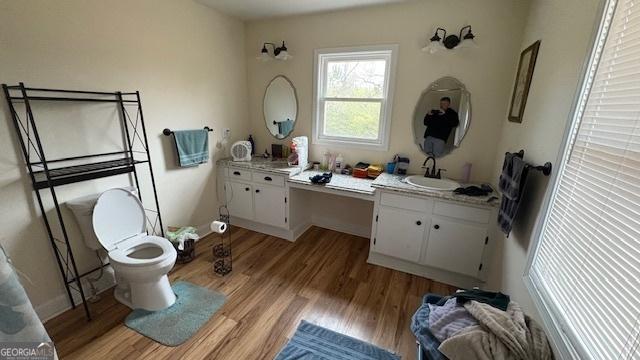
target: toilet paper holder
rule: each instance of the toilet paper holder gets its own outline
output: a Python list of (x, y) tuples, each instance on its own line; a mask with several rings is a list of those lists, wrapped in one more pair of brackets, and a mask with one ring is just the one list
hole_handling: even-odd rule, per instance
[(231, 232), (230, 225), (230, 216), (227, 207), (224, 205), (219, 208), (219, 220), (212, 222), (211, 227), (212, 231), (220, 234), (220, 243), (213, 246), (213, 254), (214, 258), (213, 267), (214, 273), (223, 276), (229, 274), (232, 270)]

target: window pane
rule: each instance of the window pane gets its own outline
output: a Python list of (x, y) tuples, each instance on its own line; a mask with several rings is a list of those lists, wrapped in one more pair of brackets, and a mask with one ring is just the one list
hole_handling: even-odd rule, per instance
[(326, 101), (324, 109), (324, 135), (328, 136), (347, 137), (366, 139), (377, 139), (379, 135), (380, 112), (381, 106), (381, 102), (358, 102), (336, 101)]
[(327, 64), (326, 85), (327, 84), (325, 97), (362, 98), (382, 98), (385, 78), (386, 60), (362, 60), (360, 61), (329, 61)]

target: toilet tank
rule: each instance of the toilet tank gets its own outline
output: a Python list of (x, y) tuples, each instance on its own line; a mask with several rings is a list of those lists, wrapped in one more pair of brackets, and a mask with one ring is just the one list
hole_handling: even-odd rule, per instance
[[(85, 196), (67, 201), (65, 204), (72, 212), (78, 224), (86, 246), (94, 250), (99, 250), (103, 248), (96, 236), (93, 229), (92, 218), (93, 210), (98, 198), (102, 193)], [(134, 187), (124, 187), (123, 189), (129, 191), (135, 195), (137, 195), (137, 189)]]

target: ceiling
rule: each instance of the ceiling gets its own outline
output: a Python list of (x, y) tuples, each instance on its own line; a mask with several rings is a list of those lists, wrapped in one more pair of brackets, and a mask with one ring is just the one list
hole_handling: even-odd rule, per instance
[(374, 5), (378, 4), (395, 3), (400, 2), (405, 0), (195, 0), (201, 3), (227, 14), (237, 17), (244, 20), (254, 20), (262, 18), (275, 17), (313, 13)]

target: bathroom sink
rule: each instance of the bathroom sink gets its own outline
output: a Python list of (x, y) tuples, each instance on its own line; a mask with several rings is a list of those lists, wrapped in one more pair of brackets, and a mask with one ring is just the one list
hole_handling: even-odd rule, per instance
[(412, 185), (423, 188), (428, 190), (439, 191), (451, 191), (461, 186), (460, 184), (452, 180), (446, 179), (441, 179), (431, 178), (425, 177), (421, 175), (413, 175), (406, 178), (406, 182)]

